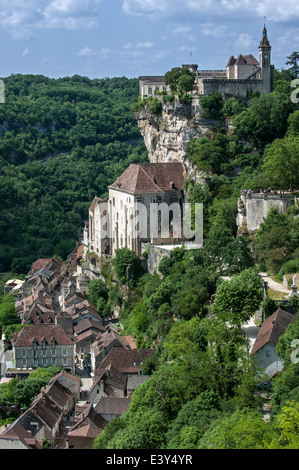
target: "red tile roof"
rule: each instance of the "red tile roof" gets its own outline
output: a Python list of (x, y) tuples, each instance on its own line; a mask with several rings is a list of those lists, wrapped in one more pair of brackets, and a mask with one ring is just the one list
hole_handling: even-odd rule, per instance
[(127, 192), (131, 194), (156, 193), (161, 193), (175, 189), (182, 190), (184, 182), (184, 174), (185, 172), (181, 163), (175, 162), (170, 163), (158, 163), (154, 164), (150, 163), (140, 164), (131, 164), (123, 173), (109, 188)]
[(264, 345), (268, 343), (274, 346), (276, 346), (279, 338), (285, 331), (288, 325), (293, 322), (295, 317), (290, 313), (283, 310), (279, 306), (279, 309), (263, 322), (261, 326), (250, 354), (254, 354), (261, 349)]
[(73, 345), (73, 341), (69, 337), (61, 326), (57, 325), (49, 325), (41, 324), (43, 325), (25, 327), (17, 333), (13, 335), (13, 344), (15, 347), (32, 346), (34, 340), (36, 340), (38, 344), (42, 344), (44, 338), (49, 345), (54, 338), (58, 345)]
[(123, 347), (114, 347), (107, 355), (100, 364), (99, 369), (103, 369), (107, 368), (110, 364), (120, 371), (121, 373), (138, 374), (141, 368), (142, 364), (146, 358), (154, 356), (156, 349), (152, 348), (144, 349), (127, 349)]

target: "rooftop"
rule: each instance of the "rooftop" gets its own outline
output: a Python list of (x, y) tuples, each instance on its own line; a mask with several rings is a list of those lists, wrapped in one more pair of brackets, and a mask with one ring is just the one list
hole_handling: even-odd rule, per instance
[(176, 190), (183, 190), (184, 174), (185, 172), (181, 163), (175, 162), (170, 163), (157, 163), (131, 164), (113, 184), (108, 188), (118, 190), (133, 194), (156, 193), (162, 193), (166, 191)]

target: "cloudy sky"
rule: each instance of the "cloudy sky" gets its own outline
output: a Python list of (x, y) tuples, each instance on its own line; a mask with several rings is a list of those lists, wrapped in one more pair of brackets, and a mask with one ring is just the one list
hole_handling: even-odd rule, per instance
[(286, 56), (299, 49), (299, 0), (0, 0), (0, 39), (1, 57), (0, 76), (5, 77), (13, 73), (43, 74), (49, 77), (60, 77), (78, 74), (94, 78), (125, 76), (131, 78), (141, 75), (162, 75), (173, 67), (188, 63), (198, 64), (200, 69), (224, 69), (230, 56), (251, 53), (258, 59), (258, 45), (261, 38), (265, 16), (269, 39), (272, 46), (272, 64), (279, 69), (285, 66)]

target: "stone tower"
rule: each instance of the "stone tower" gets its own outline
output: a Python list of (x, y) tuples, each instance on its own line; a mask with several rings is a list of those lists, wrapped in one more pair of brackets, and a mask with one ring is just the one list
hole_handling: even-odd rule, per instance
[(262, 89), (262, 94), (266, 94), (270, 93), (273, 89), (273, 68), (271, 65), (271, 48), (270, 43), (267, 36), (267, 30), (265, 24), (263, 30), (263, 35), (259, 47), (259, 63), (261, 71), (261, 78), (263, 82)]

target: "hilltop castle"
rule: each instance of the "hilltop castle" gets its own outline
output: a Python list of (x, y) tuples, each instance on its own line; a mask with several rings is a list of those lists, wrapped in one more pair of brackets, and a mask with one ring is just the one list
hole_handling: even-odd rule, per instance
[[(246, 55), (239, 54), (237, 58), (232, 55), (229, 59), (225, 70), (198, 70), (198, 65), (194, 64), (181, 66), (189, 68), (195, 75), (195, 82), (194, 89), (192, 93), (193, 96), (204, 95), (217, 91), (224, 95), (229, 96), (246, 97), (249, 92), (264, 94), (270, 93), (273, 89), (273, 67), (271, 64), (271, 47), (267, 35), (266, 27), (264, 26), (262, 37), (259, 46), (259, 58), (258, 62), (252, 54)], [(158, 92), (165, 91), (170, 92), (170, 88), (165, 84), (163, 76), (139, 76), (139, 93), (142, 98), (153, 96)]]

